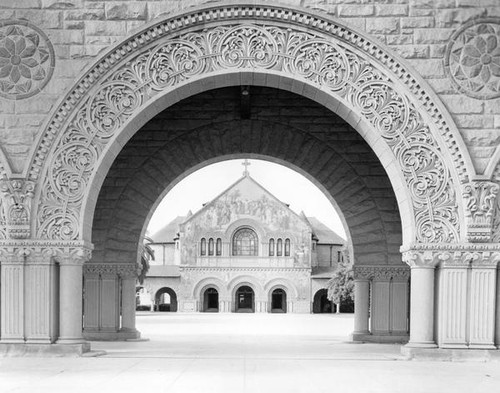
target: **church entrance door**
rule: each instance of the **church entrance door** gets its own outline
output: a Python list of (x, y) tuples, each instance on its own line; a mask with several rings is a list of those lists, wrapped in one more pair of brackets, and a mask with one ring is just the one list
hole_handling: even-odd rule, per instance
[(236, 312), (246, 313), (250, 313), (254, 312), (254, 291), (250, 287), (246, 286), (242, 286), (237, 290), (236, 295)]
[(271, 312), (274, 313), (286, 313), (286, 292), (282, 289), (276, 289), (272, 292), (271, 299)]
[(208, 288), (204, 293), (204, 304), (203, 311), (206, 312), (218, 312), (219, 310), (219, 296), (218, 291), (214, 288)]

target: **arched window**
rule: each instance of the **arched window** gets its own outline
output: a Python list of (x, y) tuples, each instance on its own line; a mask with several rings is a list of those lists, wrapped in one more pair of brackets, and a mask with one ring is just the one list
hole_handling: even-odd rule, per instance
[(208, 254), (209, 256), (213, 256), (214, 254), (214, 242), (213, 238), (210, 238), (209, 241), (208, 250)]
[(283, 247), (282, 240), (281, 238), (277, 240), (277, 256), (282, 256), (283, 254)]
[(233, 238), (233, 255), (238, 256), (258, 256), (258, 239), (256, 233), (252, 229), (248, 228), (241, 228), (236, 231)]
[(270, 239), (269, 242), (269, 256), (274, 256), (275, 250), (275, 243), (274, 239)]
[(216, 254), (217, 256), (221, 256), (222, 254), (222, 243), (221, 238), (217, 238), (216, 243)]
[(287, 238), (285, 241), (285, 256), (290, 256), (290, 239)]
[(205, 256), (206, 254), (206, 239), (204, 238), (201, 239), (200, 254), (201, 256)]

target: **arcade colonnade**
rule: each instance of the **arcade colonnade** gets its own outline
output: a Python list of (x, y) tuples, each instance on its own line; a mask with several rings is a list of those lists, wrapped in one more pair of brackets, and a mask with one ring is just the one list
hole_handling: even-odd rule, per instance
[[(117, 339), (137, 336), (134, 317), (136, 261), (118, 250), (98, 250), (91, 259), (94, 210), (109, 168), (129, 139), (149, 120), (164, 109), (198, 93), (228, 86), (262, 86), (289, 91), (314, 101), (340, 116), (364, 138), (384, 167), (398, 203), (402, 228), (402, 259), (411, 269), (409, 347), (476, 348), (495, 349), (500, 343), (499, 270), (500, 249), (493, 226), (498, 187), (494, 174), (477, 176), (468, 151), (451, 116), (426, 81), (404, 62), (368, 36), (316, 12), (277, 5), (243, 5), (222, 3), (198, 8), (154, 22), (108, 50), (86, 71), (51, 112), (31, 152), (30, 164), (22, 176), (13, 177), (5, 167), (1, 186), (3, 225), (1, 232), (1, 297), (0, 342), (8, 347), (42, 343), (74, 344), (82, 351), (82, 295), (89, 329), (95, 328), (102, 338)], [(354, 249), (356, 307), (354, 339), (380, 341), (398, 339), (408, 330), (407, 311), (408, 270), (401, 261), (382, 265), (358, 260)], [(29, 23), (21, 22), (8, 33), (21, 35), (22, 29), (36, 29)], [(137, 253), (140, 232), (135, 241), (123, 246)], [(201, 157), (191, 162), (191, 169), (204, 162)], [(85, 290), (81, 289), (85, 270)], [(287, 163), (287, 157), (276, 157)]]

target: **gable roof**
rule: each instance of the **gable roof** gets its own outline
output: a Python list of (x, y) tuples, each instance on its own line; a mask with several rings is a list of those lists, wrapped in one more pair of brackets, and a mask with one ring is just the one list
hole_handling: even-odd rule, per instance
[(346, 240), (337, 234), (318, 219), (315, 217), (307, 217), (310, 224), (313, 229), (313, 233), (317, 236), (319, 244), (335, 244), (342, 245), (346, 244)]
[(154, 243), (173, 243), (174, 239), (177, 235), (179, 231), (179, 225), (186, 220), (186, 216), (177, 216), (175, 219), (149, 237), (152, 239)]
[(308, 226), (311, 226), (307, 219), (290, 209), (288, 204), (284, 203), (276, 197), (264, 187), (259, 183), (255, 180), (246, 172), (242, 177), (228, 187), (209, 202), (203, 205), (203, 207), (195, 213), (186, 219), (182, 224), (184, 224), (188, 222), (196, 217), (211, 206), (224, 195), (230, 192), (234, 188), (244, 181), (250, 181), (252, 185), (253, 185), (262, 190), (265, 194), (271, 198), (285, 209), (289, 211), (297, 218)]

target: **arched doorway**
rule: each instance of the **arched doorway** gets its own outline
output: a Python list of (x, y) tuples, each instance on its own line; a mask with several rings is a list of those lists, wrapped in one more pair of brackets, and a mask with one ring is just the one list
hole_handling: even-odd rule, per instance
[[(403, 268), (399, 246), (404, 243), (405, 259), (415, 267), (438, 263), (437, 251), (438, 245), (457, 242), (459, 233), (465, 234), (462, 205), (455, 200), (462, 190), (460, 185), (469, 181), (469, 163), (460, 136), (437, 100), (425, 91), (428, 85), (377, 43), (327, 18), (272, 5), (263, 12), (261, 6), (235, 6), (235, 13), (211, 5), (193, 15), (189, 13), (161, 28), (163, 21), (140, 32), (104, 55), (68, 94), (41, 135), (29, 173), (39, 184), (34, 207), (34, 229), (38, 239), (94, 242), (93, 269), (86, 269), (86, 284), (100, 310), (110, 308), (119, 309), (121, 267), (111, 266), (113, 280), (100, 276), (98, 265), (109, 265), (118, 260), (135, 262), (138, 240), (160, 190), (170, 187), (180, 177), (198, 165), (231, 154), (256, 154), (286, 161), (313, 177), (344, 211), (349, 226), (363, 225), (364, 217), (357, 213), (355, 206), (366, 208), (366, 218), (374, 217), (364, 229), (372, 231), (369, 243), (364, 232), (351, 230), (358, 264), (396, 267), (389, 275), (396, 278)], [(237, 86), (239, 91), (242, 84), (293, 91), (303, 98), (309, 98), (346, 121), (342, 126), (356, 132), (372, 149), (363, 158), (363, 163), (371, 169), (370, 157), (378, 159), (379, 168), (369, 173), (381, 174), (380, 178), (365, 179), (356, 166), (360, 152), (336, 146), (337, 123), (325, 122), (316, 130), (296, 125), (279, 130), (281, 122), (249, 118), (237, 125), (223, 122), (210, 134), (200, 121), (190, 129), (162, 132), (175, 140), (182, 132), (193, 135), (198, 142), (167, 140), (162, 154), (143, 154), (138, 160), (128, 160), (134, 168), (119, 169), (127, 163), (127, 154), (138, 147), (128, 143), (146, 121), (183, 99), (219, 87)], [(207, 40), (197, 38), (217, 32), (236, 43), (235, 36), (255, 30), (252, 36), (269, 39), (264, 46), (251, 44), (248, 48), (259, 48), (257, 53), (220, 51), (218, 38), (208, 54), (196, 44)], [(427, 310), (427, 320), (433, 320), (433, 295), (417, 296), (434, 282), (434, 275), (418, 271), (412, 279), (412, 303), (417, 302), (414, 310)], [(186, 61), (183, 56), (160, 72), (156, 66), (159, 53), (172, 53), (168, 45), (180, 45), (180, 53), (191, 53), (195, 58)], [(385, 281), (372, 287), (382, 295), (373, 298), (389, 306), (375, 309), (390, 312), (391, 303), (384, 293), (406, 292), (407, 279), (403, 276), (403, 284), (386, 288)], [(425, 344), (433, 341), (432, 323), (418, 325), (419, 316), (415, 314), (413, 326), (423, 333), (414, 337)], [(130, 174), (128, 183), (115, 193), (109, 186), (118, 170)], [(61, 298), (80, 298), (81, 288), (61, 288)], [(62, 265), (61, 275), (70, 275), (75, 283), (82, 272)], [(133, 284), (120, 296), (133, 310)], [(101, 204), (99, 192), (105, 193), (116, 194), (116, 203)], [(75, 307), (71, 327), (80, 327), (81, 311)], [(371, 193), (370, 184), (384, 185), (388, 192)], [(278, 39), (291, 36), (298, 46), (283, 45)], [(192, 41), (182, 43), (177, 39), (188, 31)], [(99, 299), (102, 288), (106, 288), (113, 298)], [(407, 318), (404, 306), (395, 308), (394, 313)], [(334, 57), (316, 56), (318, 46)], [(339, 65), (339, 73), (328, 72), (330, 63)], [(70, 179), (68, 188), (51, 179)], [(380, 194), (390, 195), (390, 201), (379, 201)], [(433, 178), (440, 187), (425, 187)], [(77, 333), (67, 330), (62, 336), (77, 337)], [(383, 326), (384, 332), (394, 332), (395, 326)], [(139, 197), (143, 204), (139, 210), (133, 202)], [(369, 301), (365, 284), (362, 292), (364, 301)], [(94, 318), (95, 328), (101, 330), (99, 318)], [(377, 105), (370, 97), (384, 97)], [(393, 315), (384, 315), (382, 320), (393, 321)], [(116, 218), (112, 226), (106, 223), (110, 217)], [(367, 312), (359, 325), (366, 326)], [(367, 75), (349, 71), (368, 70)], [(221, 21), (228, 19), (228, 25), (221, 28)], [(348, 161), (348, 153), (354, 153), (354, 160)], [(405, 319), (400, 332), (406, 334)], [(113, 328), (120, 331), (113, 316)], [(161, 47), (152, 49), (156, 39)], [(290, 53), (277, 53), (284, 47)], [(168, 171), (155, 170), (167, 167)]]
[(219, 312), (219, 294), (216, 288), (210, 287), (205, 290), (203, 294), (203, 312)]
[(334, 303), (329, 300), (327, 296), (327, 289), (324, 288), (317, 291), (314, 296), (313, 301), (313, 313), (333, 313), (336, 311), (336, 307)]
[(178, 305), (177, 304), (177, 296), (175, 292), (172, 288), (167, 287), (163, 287), (156, 292), (155, 299), (155, 303), (154, 305), (155, 311), (168, 312), (177, 312)]
[(253, 313), (255, 310), (255, 294), (252, 288), (245, 285), (238, 288), (235, 295), (235, 312), (242, 313)]
[(285, 290), (281, 288), (277, 288), (272, 291), (271, 296), (271, 313), (286, 313), (287, 311), (287, 295)]

